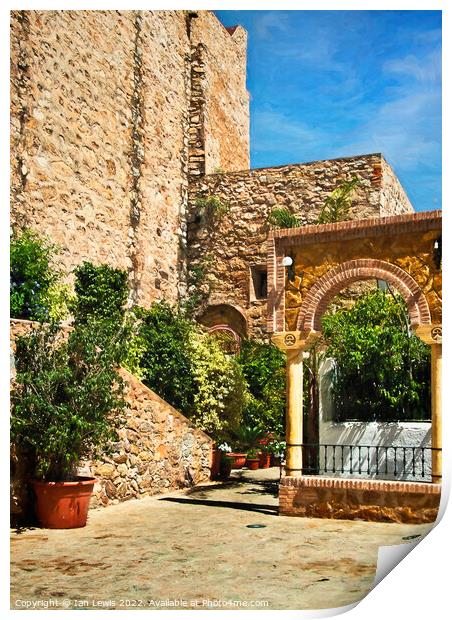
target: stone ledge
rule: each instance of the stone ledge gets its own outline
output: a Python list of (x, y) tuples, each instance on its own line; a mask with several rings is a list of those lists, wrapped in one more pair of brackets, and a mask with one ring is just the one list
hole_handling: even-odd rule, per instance
[(375, 491), (424, 494), (440, 495), (441, 491), (441, 484), (414, 482), (393, 481), (366, 479), (337, 478), (316, 476), (306, 476), (298, 477), (286, 476), (281, 479), (280, 487), (298, 487), (296, 488), (309, 487), (339, 489), (351, 489), (365, 491)]

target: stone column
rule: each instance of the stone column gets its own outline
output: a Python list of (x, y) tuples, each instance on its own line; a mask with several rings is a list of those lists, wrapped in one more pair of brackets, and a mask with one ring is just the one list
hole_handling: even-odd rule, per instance
[(299, 349), (286, 351), (287, 361), (287, 382), (286, 429), (286, 440), (287, 444), (286, 461), (286, 475), (291, 476), (302, 476), (302, 449), (299, 445), (291, 447), (291, 444), (302, 444), (303, 440), (303, 350)]
[(431, 345), (431, 410), (432, 418), (431, 435), (432, 457), (432, 483), (441, 483), (442, 465), (442, 455), (441, 451), (442, 445), (442, 421), (441, 417), (442, 401), (442, 343), (435, 343)]
[(440, 484), (442, 480), (442, 455), (441, 451), (442, 447), (442, 375), (442, 327), (440, 323), (434, 323), (418, 326), (415, 331), (419, 338), (431, 347), (431, 417), (432, 415), (431, 428), (432, 466), (432, 482)]

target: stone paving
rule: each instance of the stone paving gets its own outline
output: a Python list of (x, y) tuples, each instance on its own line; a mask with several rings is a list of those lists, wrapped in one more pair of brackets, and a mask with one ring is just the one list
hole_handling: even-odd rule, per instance
[(113, 608), (142, 609), (315, 609), (344, 606), (360, 599), (371, 589), (375, 575), (378, 546), (402, 544), (406, 536), (425, 535), (432, 526), (297, 518), (277, 516), (277, 486), (279, 470), (274, 468), (267, 470), (234, 472), (231, 482), (221, 484), (211, 483), (193, 489), (131, 501), (104, 509), (91, 510), (86, 528), (70, 530), (28, 529), (12, 533), (11, 608)]

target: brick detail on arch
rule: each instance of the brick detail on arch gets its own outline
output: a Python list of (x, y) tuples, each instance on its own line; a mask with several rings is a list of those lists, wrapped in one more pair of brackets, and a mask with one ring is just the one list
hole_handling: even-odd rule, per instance
[(399, 267), (388, 262), (375, 259), (359, 259), (346, 262), (332, 269), (319, 279), (312, 287), (304, 300), (300, 310), (297, 326), (297, 330), (308, 330), (321, 331), (321, 318), (333, 297), (350, 284), (356, 281), (374, 278), (384, 280), (393, 285), (403, 297), (407, 304), (412, 326), (431, 323), (430, 310), (425, 296), (418, 284), (409, 274)]

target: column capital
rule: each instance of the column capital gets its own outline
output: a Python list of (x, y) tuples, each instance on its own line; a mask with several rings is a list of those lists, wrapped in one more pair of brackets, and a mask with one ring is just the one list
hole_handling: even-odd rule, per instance
[(414, 330), (417, 336), (424, 342), (429, 345), (438, 344), (442, 344), (442, 324), (438, 323), (434, 323), (432, 324), (426, 324), (418, 325)]
[(304, 351), (309, 350), (321, 335), (321, 332), (313, 331), (288, 331), (275, 333), (271, 336), (271, 340), (281, 351), (295, 351), (293, 350)]

